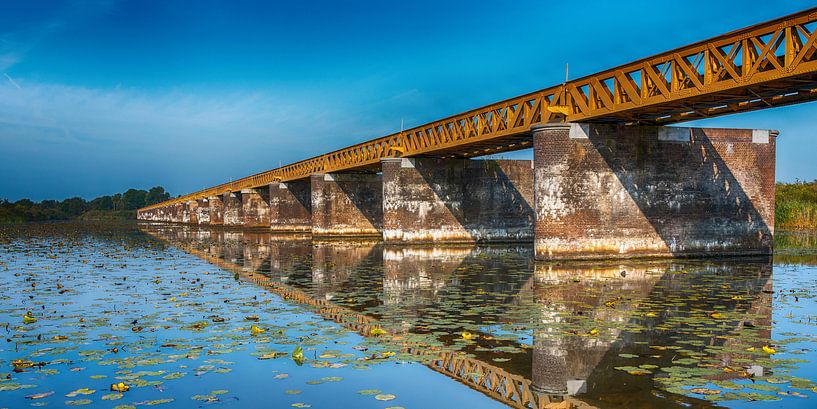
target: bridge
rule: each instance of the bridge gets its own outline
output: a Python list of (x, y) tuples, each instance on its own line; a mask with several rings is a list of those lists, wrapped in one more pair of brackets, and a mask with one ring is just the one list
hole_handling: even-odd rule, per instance
[[(680, 122), (817, 100), (817, 8), (812, 8), (564, 83), (180, 197), (138, 210), (138, 219), (242, 227), (260, 227), (282, 232), (308, 232), (315, 236), (380, 236), (386, 243), (431, 242), (534, 241), (538, 259), (745, 254), (769, 254), (773, 235), (775, 131), (667, 127)], [(481, 156), (533, 147), (534, 161), (472, 160)]]

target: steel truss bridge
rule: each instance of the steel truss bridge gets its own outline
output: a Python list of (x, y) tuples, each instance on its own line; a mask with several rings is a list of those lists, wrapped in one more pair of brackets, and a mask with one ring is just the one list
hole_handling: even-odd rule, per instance
[(758, 24), (544, 89), (498, 102), (409, 129), (179, 197), (141, 209), (147, 210), (261, 186), (274, 182), (283, 182), (307, 178), (312, 174), (376, 168), (382, 158), (416, 156), (420, 155), (467, 158), (532, 147), (530, 129), (533, 125), (556, 122), (598, 122), (628, 124), (661, 125), (817, 100), (817, 7)]

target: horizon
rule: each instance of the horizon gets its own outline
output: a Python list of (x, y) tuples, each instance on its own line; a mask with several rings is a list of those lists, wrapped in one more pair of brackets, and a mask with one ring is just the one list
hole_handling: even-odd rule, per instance
[[(26, 197), (36, 202), (77, 197), (86, 199), (161, 185), (175, 197), (398, 131), (403, 122), (407, 128), (562, 82), (566, 62), (572, 79), (814, 6), (798, 0), (771, 8), (750, 6), (761, 1), (712, 3), (699, 1), (681, 8), (668, 1), (640, 8), (639, 24), (621, 24), (629, 9), (618, 4), (592, 3), (568, 5), (517, 2), (499, 10), (464, 7), (462, 2), (397, 5), (360, 1), (353, 6), (329, 4), (250, 3), (239, 6), (224, 2), (147, 4), (130, 1), (96, 0), (73, 3), (52, 0), (48, 5), (10, 4), (0, 20), (0, 137), (7, 157), (0, 169), (7, 177), (0, 180), (0, 196), (13, 202)], [(817, 148), (810, 131), (817, 104), (808, 103), (677, 124), (681, 126), (779, 129), (776, 181), (817, 180), (817, 166), (808, 154)], [(583, 16), (582, 25), (562, 17), (570, 13)], [(512, 158), (529, 156), (529, 152), (519, 151), (500, 155)], [(712, 11), (703, 16), (695, 9), (704, 4)], [(393, 24), (397, 17), (413, 24)]]

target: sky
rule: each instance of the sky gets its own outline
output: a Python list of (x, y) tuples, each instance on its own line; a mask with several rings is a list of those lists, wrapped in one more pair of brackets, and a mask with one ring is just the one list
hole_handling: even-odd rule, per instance
[[(174, 195), (187, 193), (373, 138), (418, 125), (496, 101), (558, 84), (568, 62), (572, 79), (816, 5), (811, 1), (610, 1), (560, 2), (518, 0), (498, 3), (432, 0), (320, 2), (208, 0), (182, 1), (30, 1), (0, 0), (0, 198), (60, 199), (74, 196), (89, 197), (161, 185)], [(777, 180), (817, 180), (815, 124), (817, 102), (698, 121), (687, 125), (778, 129)]]

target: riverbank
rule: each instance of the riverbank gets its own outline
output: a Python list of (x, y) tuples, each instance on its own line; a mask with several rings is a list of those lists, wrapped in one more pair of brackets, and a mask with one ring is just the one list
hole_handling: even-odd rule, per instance
[(12, 202), (0, 198), (0, 225), (30, 222), (69, 220), (136, 220), (136, 209), (169, 199), (170, 195), (159, 185), (148, 190), (130, 189), (124, 192), (111, 195), (101, 196), (88, 201), (80, 197), (73, 197), (61, 201), (53, 200), (44, 200), (37, 202), (27, 199), (22, 199)]
[(776, 206), (775, 213), (775, 226), (779, 229), (813, 229), (817, 228), (817, 180), (810, 182), (797, 181), (793, 183), (778, 183), (776, 187), (776, 193), (775, 202)]

